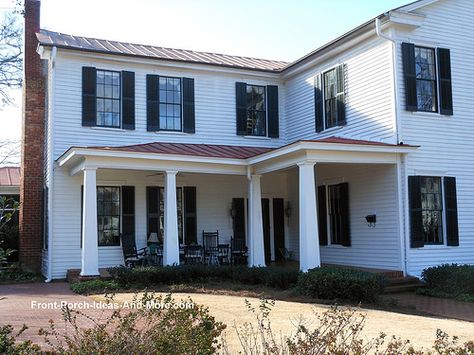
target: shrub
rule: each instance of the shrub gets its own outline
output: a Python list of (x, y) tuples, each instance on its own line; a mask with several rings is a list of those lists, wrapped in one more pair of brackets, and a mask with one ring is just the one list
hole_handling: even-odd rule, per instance
[(299, 272), (296, 270), (291, 270), (283, 268), (250, 268), (246, 266), (220, 266), (198, 265), (182, 265), (178, 266), (168, 266), (138, 267), (131, 269), (123, 267), (117, 267), (109, 269), (109, 271), (115, 281), (122, 287), (147, 286), (162, 284), (171, 284), (190, 283), (212, 281), (229, 281), (252, 285), (260, 285), (282, 289), (287, 289), (295, 286), (297, 281)]
[(306, 273), (301, 273), (298, 278), (297, 288), (300, 293), (319, 299), (340, 299), (358, 302), (375, 302), (379, 294), (383, 292), (386, 280), (382, 275), (358, 270), (336, 267), (323, 267), (310, 270)]
[(72, 291), (79, 294), (102, 293), (106, 293), (110, 291), (114, 291), (119, 289), (120, 287), (118, 283), (114, 281), (96, 279), (92, 280), (82, 281), (71, 283), (70, 287)]
[(438, 266), (425, 269), (422, 273), (422, 278), (426, 285), (426, 289), (420, 290), (420, 293), (441, 297), (449, 297), (466, 300), (474, 300), (474, 265), (443, 264), (443, 265)]
[(30, 341), (18, 341), (18, 337), (28, 328), (24, 325), (17, 334), (13, 334), (13, 327), (10, 325), (4, 325), (0, 327), (0, 354), (14, 354), (23, 355), (38, 354), (42, 354), (41, 350), (39, 346), (34, 344)]
[[(147, 307), (145, 305), (176, 304), (170, 295), (163, 297), (145, 293), (140, 299), (136, 295), (132, 303), (144, 306), (125, 310), (118, 308), (106, 317), (94, 318), (79, 311), (64, 309), (64, 319), (67, 329), (63, 332), (58, 330), (52, 321), (48, 329), (41, 329), (40, 334), (44, 336), (46, 343), (52, 348), (53, 353), (64, 354), (207, 354), (214, 354), (221, 347), (218, 340), (225, 326), (210, 315), (208, 309), (202, 306), (195, 305), (191, 308), (187, 307), (171, 307), (167, 310), (163, 307)], [(83, 318), (92, 321), (93, 325), (90, 329), (79, 326), (79, 321)], [(183, 301), (189, 304), (193, 304), (191, 299)], [(113, 297), (108, 300), (113, 302)]]

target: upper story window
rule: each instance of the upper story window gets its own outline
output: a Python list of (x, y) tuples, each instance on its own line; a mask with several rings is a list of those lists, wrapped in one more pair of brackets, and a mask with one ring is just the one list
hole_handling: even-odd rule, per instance
[(266, 136), (266, 115), (265, 86), (247, 85), (246, 94), (247, 92), (247, 135), (256, 136)]
[(431, 48), (420, 46), (416, 46), (410, 43), (402, 43), (402, 54), (405, 88), (405, 106), (407, 111), (438, 112), (444, 115), (453, 115), (453, 104), (452, 91), (450, 50), (442, 48)]
[(97, 106), (96, 115), (97, 113), (96, 122), (96, 126), (111, 127), (120, 127), (120, 117), (121, 89), (121, 83), (120, 72), (104, 70), (97, 70), (97, 86), (96, 93), (97, 91), (96, 100)]
[(417, 107), (419, 111), (437, 112), (437, 88), (436, 69), (435, 50), (431, 48), (420, 47), (416, 46), (415, 49), (415, 59), (416, 81)]
[(314, 86), (315, 112), (315, 121), (316, 133), (334, 127), (346, 125), (345, 107), (345, 67), (343, 64), (336, 67), (316, 76)]
[(177, 131), (182, 131), (181, 116), (182, 109), (181, 92), (181, 79), (177, 78), (160, 76), (159, 81), (159, 98), (160, 106), (159, 110), (160, 116), (160, 130)]
[(236, 82), (236, 121), (237, 135), (242, 136), (264, 137), (275, 138), (279, 138), (279, 113), (278, 86), (274, 85), (269, 85), (265, 86), (252, 84), (248, 84), (244, 82)]

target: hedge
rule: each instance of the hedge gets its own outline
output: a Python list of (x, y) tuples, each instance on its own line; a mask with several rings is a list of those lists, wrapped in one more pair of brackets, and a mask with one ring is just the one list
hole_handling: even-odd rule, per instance
[(420, 289), (419, 292), (420, 293), (437, 297), (444, 297), (462, 299), (460, 300), (474, 301), (474, 265), (444, 264), (442, 265), (428, 268), (423, 271), (421, 276), (426, 285), (425, 289)]
[(382, 275), (353, 269), (338, 267), (324, 267), (310, 270), (306, 273), (301, 273), (298, 279), (297, 287), (299, 292), (311, 297), (321, 299), (341, 299), (358, 302), (375, 302), (380, 294), (382, 293), (386, 284), (386, 278)]

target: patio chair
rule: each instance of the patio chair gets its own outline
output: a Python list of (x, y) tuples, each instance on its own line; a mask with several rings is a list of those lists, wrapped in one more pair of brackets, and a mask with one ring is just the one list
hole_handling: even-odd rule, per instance
[(247, 252), (248, 250), (245, 244), (245, 239), (243, 238), (231, 238), (231, 263), (234, 264), (246, 264), (247, 260)]
[(204, 255), (202, 246), (198, 245), (190, 245), (185, 248), (185, 255), (184, 257), (185, 263), (192, 264), (199, 264), (203, 263)]
[(204, 248), (205, 261), (210, 264), (216, 262), (214, 261), (218, 258), (217, 257), (218, 249), (217, 251), (219, 237), (218, 236), (218, 230), (214, 232), (207, 232), (203, 230), (202, 232), (202, 236)]
[(229, 244), (219, 244), (218, 247), (218, 259), (220, 264), (229, 264), (230, 262), (230, 248)]
[(147, 258), (147, 248), (142, 248), (137, 250), (136, 245), (135, 236), (130, 234), (121, 235), (121, 242), (125, 265), (127, 267), (132, 268), (138, 265), (144, 266), (147, 261), (146, 256)]

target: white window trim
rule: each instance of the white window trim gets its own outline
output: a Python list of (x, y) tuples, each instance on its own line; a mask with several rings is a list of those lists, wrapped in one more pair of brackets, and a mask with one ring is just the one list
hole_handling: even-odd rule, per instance
[[(344, 126), (337, 125), (333, 127), (327, 128), (326, 127), (326, 119), (325, 98), (324, 76), (325, 72), (326, 73), (333, 70), (337, 70), (337, 67), (344, 64), (344, 62), (341, 62), (326, 68), (325, 69), (318, 72), (315, 76), (315, 77), (320, 76), (321, 80), (321, 91), (323, 107), (323, 129), (320, 133), (319, 131), (318, 134), (329, 133), (336, 130), (342, 129)], [(344, 87), (344, 89), (344, 94), (346, 91)], [(314, 78), (313, 81), (314, 83)]]
[[(244, 138), (257, 139), (271, 140), (272, 138), (268, 136), (268, 100), (267, 89), (267, 85), (263, 84), (253, 84), (245, 83), (246, 87), (249, 86), (257, 86), (262, 87), (264, 88), (264, 92), (265, 112), (265, 136), (249, 135), (245, 135), (243, 136)], [(247, 113), (247, 108), (246, 111)]]
[(337, 177), (339, 178), (334, 178), (323, 180), (323, 184), (318, 186), (324, 186), (325, 188), (326, 202), (325, 200), (326, 206), (326, 214), (327, 236), (326, 234), (327, 241), (327, 245), (322, 246), (322, 247), (329, 248), (337, 248), (335, 249), (343, 248), (345, 249), (346, 247), (340, 244), (333, 244), (331, 238), (331, 229), (329, 213), (329, 196), (328, 191), (329, 191), (328, 187), (334, 185), (342, 184), (342, 183), (346, 182), (344, 177)]

